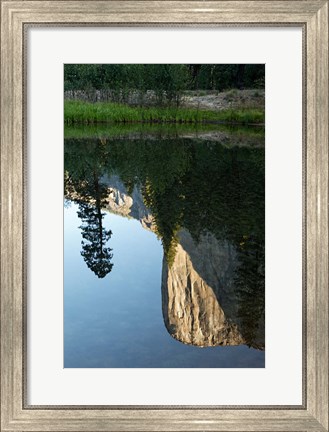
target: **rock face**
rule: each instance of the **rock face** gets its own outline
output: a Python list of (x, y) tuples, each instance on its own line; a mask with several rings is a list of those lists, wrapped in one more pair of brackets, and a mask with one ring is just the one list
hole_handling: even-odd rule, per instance
[[(163, 261), (162, 280), (162, 305), (164, 321), (168, 332), (176, 339), (184, 343), (202, 347), (209, 346), (251, 344), (245, 340), (242, 322), (238, 316), (239, 303), (238, 294), (234, 285), (234, 273), (238, 265), (237, 254), (233, 246), (224, 241), (220, 242), (210, 233), (203, 235), (197, 245), (193, 240), (190, 234), (183, 229), (180, 233), (180, 240), (174, 262), (169, 268), (165, 260)], [(264, 349), (264, 326), (258, 337), (257, 348)]]
[[(238, 345), (245, 344), (260, 349), (265, 349), (265, 339), (264, 315), (256, 319), (256, 332), (250, 341), (250, 332), (245, 321), (240, 317), (240, 310), (241, 300), (234, 280), (236, 271), (239, 266), (238, 254), (234, 246), (227, 241), (219, 241), (212, 233), (204, 233), (196, 244), (189, 232), (183, 229), (179, 232), (179, 239), (173, 264), (169, 267), (164, 256), (163, 258), (161, 287), (162, 293), (162, 309), (165, 326), (172, 337), (183, 343), (201, 347), (224, 345)], [(102, 183), (108, 188), (107, 210), (113, 213), (139, 220), (144, 228), (155, 231), (155, 222), (150, 212), (145, 205), (140, 191), (136, 186), (130, 196), (122, 182), (116, 175), (111, 177), (102, 179)]]
[(106, 179), (105, 177), (101, 179), (102, 183), (108, 188), (107, 204), (106, 209), (113, 213), (139, 220), (144, 228), (152, 230), (154, 225), (154, 220), (149, 210), (144, 204), (140, 189), (135, 186), (131, 195), (129, 195), (123, 183), (118, 176), (114, 175)]

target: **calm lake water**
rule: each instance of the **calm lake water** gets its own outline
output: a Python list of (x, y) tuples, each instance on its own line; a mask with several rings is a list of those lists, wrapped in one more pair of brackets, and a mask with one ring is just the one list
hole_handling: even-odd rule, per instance
[(183, 367), (252, 368), (265, 366), (265, 256), (264, 226), (265, 222), (265, 203), (264, 180), (265, 167), (263, 135), (257, 131), (219, 131), (215, 134), (179, 134), (162, 136), (151, 134), (115, 135), (86, 129), (69, 131), (65, 140), (64, 269), (64, 368), (106, 368)]

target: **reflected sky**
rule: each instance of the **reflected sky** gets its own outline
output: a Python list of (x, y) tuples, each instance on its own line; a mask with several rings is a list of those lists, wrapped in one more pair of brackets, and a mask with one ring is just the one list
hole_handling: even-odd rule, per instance
[(243, 346), (208, 347), (203, 348), (182, 344), (170, 336), (164, 325), (161, 304), (161, 278), (163, 251), (161, 243), (153, 232), (143, 228), (139, 221), (108, 213), (104, 216), (104, 227), (112, 231), (112, 236), (108, 244), (113, 250), (113, 269), (105, 278), (99, 279), (86, 265), (81, 254), (81, 221), (77, 215), (78, 206), (72, 203), (64, 211), (64, 368), (101, 368), (120, 367), (124, 368), (165, 367), (265, 367), (265, 352)]

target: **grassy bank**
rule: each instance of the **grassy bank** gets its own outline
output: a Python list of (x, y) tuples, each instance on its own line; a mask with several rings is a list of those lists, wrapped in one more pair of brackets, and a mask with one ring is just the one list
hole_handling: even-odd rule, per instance
[(80, 124), (115, 123), (175, 123), (188, 124), (220, 122), (234, 124), (262, 124), (265, 120), (265, 114), (263, 110), (259, 109), (230, 109), (218, 111), (191, 109), (191, 108), (159, 107), (133, 107), (121, 104), (109, 103), (102, 102), (94, 103), (67, 100), (64, 104), (64, 120), (67, 125)]

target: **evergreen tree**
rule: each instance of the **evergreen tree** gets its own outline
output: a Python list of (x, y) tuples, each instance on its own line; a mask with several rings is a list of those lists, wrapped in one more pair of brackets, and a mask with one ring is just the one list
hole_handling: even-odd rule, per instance
[[(111, 253), (112, 249), (105, 246), (112, 235), (112, 230), (106, 230), (103, 226), (103, 219), (105, 214), (101, 209), (105, 207), (107, 202), (105, 197), (106, 195), (106, 188), (100, 184), (98, 177), (94, 170), (92, 179), (84, 183), (84, 187), (80, 198), (78, 215), (83, 223), (80, 227), (82, 231), (82, 250), (81, 254), (88, 267), (100, 278), (104, 278), (112, 269), (113, 265), (111, 261), (113, 254)], [(89, 197), (93, 197), (93, 201), (90, 201)]]

